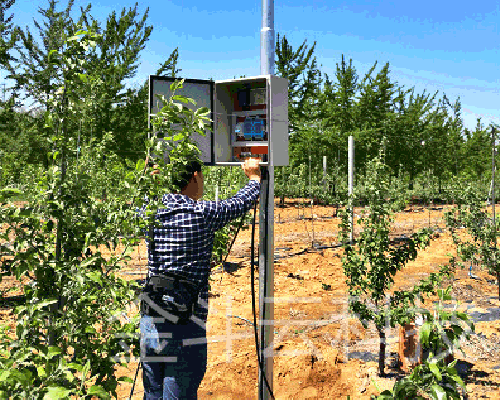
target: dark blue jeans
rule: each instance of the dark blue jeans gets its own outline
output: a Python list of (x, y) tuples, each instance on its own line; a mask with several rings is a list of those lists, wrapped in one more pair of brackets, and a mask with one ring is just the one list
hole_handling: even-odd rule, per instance
[(147, 316), (142, 316), (140, 321), (141, 341), (141, 358), (143, 369), (144, 400), (170, 400), (179, 399), (186, 400), (197, 399), (197, 390), (203, 379), (207, 365), (207, 349), (206, 330), (193, 321), (186, 325), (175, 325), (163, 318)]

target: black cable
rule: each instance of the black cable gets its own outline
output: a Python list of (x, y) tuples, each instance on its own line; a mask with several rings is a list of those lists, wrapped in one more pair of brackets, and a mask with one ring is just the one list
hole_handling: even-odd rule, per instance
[[(256, 319), (255, 290), (254, 282), (255, 278), (254, 273), (254, 242), (255, 228), (256, 212), (256, 208), (257, 202), (255, 202), (254, 207), (254, 217), (252, 227), (251, 252), (251, 284), (252, 306), (252, 311), (254, 319), (254, 325), (255, 341), (258, 360), (259, 367), (264, 380), (268, 390), (271, 395), (272, 399), (275, 399), (273, 392), (266, 377), (266, 375), (264, 371), (263, 362), (260, 357), (259, 341), (258, 336)], [(262, 320), (263, 316), (260, 316)]]
[[(257, 201), (255, 201), (254, 206), (254, 216), (252, 225), (251, 248), (251, 283), (252, 305), (252, 310), (254, 318), (254, 327), (256, 347), (257, 354), (259, 367), (266, 384), (267, 388), (273, 399), (275, 399), (273, 392), (271, 388), (264, 372), (263, 366), (263, 362), (260, 357), (259, 343), (256, 320), (255, 292), (255, 288), (254, 283), (255, 279), (254, 272), (254, 261), (255, 233), (256, 211)], [(234, 243), (241, 228), (246, 214), (242, 216), (240, 223), (224, 260), (223, 265), (226, 263), (227, 258)]]
[(137, 368), (133, 384), (130, 395), (129, 400), (132, 400), (132, 397), (135, 386), (136, 381), (138, 374), (140, 366), (141, 368), (142, 362), (143, 361), (140, 361)]

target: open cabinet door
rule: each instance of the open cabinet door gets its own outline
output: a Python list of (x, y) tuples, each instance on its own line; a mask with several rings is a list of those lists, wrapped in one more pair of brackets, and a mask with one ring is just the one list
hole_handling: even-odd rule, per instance
[[(183, 88), (176, 90), (175, 94), (181, 95), (196, 100), (196, 107), (191, 103), (181, 103), (194, 111), (202, 107), (206, 107), (211, 111), (210, 118), (214, 121), (214, 87), (214, 82), (209, 80), (189, 79), (184, 79)], [(149, 132), (153, 132), (151, 120), (151, 116), (160, 111), (163, 106), (161, 100), (157, 98), (157, 95), (163, 95), (167, 100), (172, 94), (170, 87), (174, 81), (182, 79), (169, 77), (149, 75)], [(196, 144), (201, 152), (200, 159), (207, 165), (215, 166), (215, 146), (213, 132), (215, 131), (214, 126), (214, 122), (212, 122), (211, 127), (212, 131), (205, 131), (206, 136), (202, 136), (196, 132), (192, 133), (191, 138)], [(159, 131), (158, 137), (162, 137), (163, 132)], [(166, 153), (163, 158), (168, 162)]]

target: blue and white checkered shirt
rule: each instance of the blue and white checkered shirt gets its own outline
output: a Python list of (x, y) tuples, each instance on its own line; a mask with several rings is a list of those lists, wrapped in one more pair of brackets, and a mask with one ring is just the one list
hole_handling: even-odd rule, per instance
[[(159, 208), (157, 214), (161, 227), (154, 227), (154, 251), (149, 251), (149, 242), (148, 247), (149, 260), (148, 264), (149, 268), (148, 276), (160, 274), (164, 271), (172, 272), (178, 276), (201, 286), (200, 298), (208, 305), (208, 279), (215, 232), (219, 230), (232, 220), (241, 217), (251, 209), (260, 192), (260, 183), (252, 179), (245, 187), (238, 191), (234, 197), (220, 201), (195, 201), (187, 196), (180, 194), (165, 194), (161, 200), (165, 208)], [(206, 322), (208, 313), (208, 308), (197, 305), (194, 315)], [(146, 203), (140, 211), (140, 215), (144, 215), (147, 199)]]

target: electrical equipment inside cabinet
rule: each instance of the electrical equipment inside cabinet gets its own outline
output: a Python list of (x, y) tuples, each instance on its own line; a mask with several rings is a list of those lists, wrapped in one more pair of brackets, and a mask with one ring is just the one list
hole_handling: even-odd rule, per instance
[(265, 115), (258, 115), (260, 116), (246, 117), (238, 117), (235, 130), (236, 136), (236, 141), (264, 141), (268, 139), (267, 135)]

